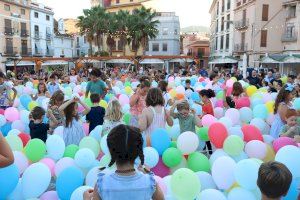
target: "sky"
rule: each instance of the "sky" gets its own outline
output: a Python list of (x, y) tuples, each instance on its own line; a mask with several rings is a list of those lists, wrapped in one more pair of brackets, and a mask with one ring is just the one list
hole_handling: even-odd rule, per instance
[[(212, 0), (153, 0), (153, 4), (157, 11), (162, 11), (169, 12), (171, 11), (176, 12), (180, 19), (181, 27), (194, 26), (209, 26), (210, 22), (209, 8)], [(90, 0), (37, 0), (38, 2), (50, 7), (54, 9), (56, 19), (63, 18), (76, 18), (83, 13), (81, 9), (90, 8)]]

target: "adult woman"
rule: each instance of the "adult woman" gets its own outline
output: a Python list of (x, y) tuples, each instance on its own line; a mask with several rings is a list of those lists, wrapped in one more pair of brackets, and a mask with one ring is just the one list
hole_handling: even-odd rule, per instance
[(80, 78), (77, 74), (75, 70), (76, 69), (71, 69), (70, 72), (70, 83), (73, 83), (78, 84), (80, 82)]
[(51, 97), (49, 92), (48, 91), (45, 83), (41, 82), (38, 85), (38, 93), (35, 95), (31, 95), (33, 100), (41, 99), (47, 97), (45, 98), (49, 98)]
[(144, 131), (147, 139), (147, 143), (149, 146), (150, 136), (151, 134), (155, 129), (160, 128), (165, 128), (166, 121), (169, 126), (173, 126), (173, 121), (168, 111), (165, 110), (164, 105), (164, 99), (161, 90), (157, 88), (151, 88), (148, 93), (146, 99), (146, 104), (147, 108), (144, 108), (139, 118), (139, 127), (141, 131)]
[(293, 85), (289, 84), (286, 84), (279, 92), (275, 101), (275, 109), (274, 107), (275, 118), (272, 124), (270, 132), (270, 135), (276, 139), (279, 137), (279, 134), (282, 127), (286, 122), (285, 123), (285, 118), (287, 110), (292, 106), (291, 101), (292, 100), (294, 96), (293, 91), (294, 93), (294, 89)]
[(146, 96), (151, 85), (150, 81), (148, 79), (144, 78), (143, 78), (140, 80), (140, 84), (135, 93), (135, 94), (132, 95), (130, 99), (130, 107), (131, 119), (130, 124), (133, 126), (137, 127), (138, 125), (138, 119), (139, 115), (141, 115), (143, 110), (146, 106), (146, 101), (145, 103)]

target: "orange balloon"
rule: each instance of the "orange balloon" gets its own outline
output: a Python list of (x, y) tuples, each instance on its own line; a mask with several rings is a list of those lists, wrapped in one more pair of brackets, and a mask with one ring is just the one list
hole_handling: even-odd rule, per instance
[(180, 93), (176, 94), (177, 101), (178, 100), (183, 100), (184, 98), (184, 94), (181, 94)]

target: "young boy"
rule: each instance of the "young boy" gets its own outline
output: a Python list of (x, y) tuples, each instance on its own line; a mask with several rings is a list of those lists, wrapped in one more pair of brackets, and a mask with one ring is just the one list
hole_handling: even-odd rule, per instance
[[(30, 121), (29, 126), (31, 139), (38, 138), (36, 139), (40, 139), (44, 142), (46, 142), (47, 138), (47, 133), (49, 129), (49, 124), (47, 124), (43, 123), (43, 119), (45, 115), (45, 111), (42, 107), (36, 106), (31, 112), (30, 117), (29, 115)], [(51, 110), (49, 108), (48, 112), (48, 116), (52, 118), (53, 117), (54, 117)]]
[(50, 82), (48, 85), (48, 90), (51, 96), (57, 91), (60, 90), (58, 83), (56, 82), (57, 80), (57, 75), (53, 73), (49, 78), (49, 82)]
[[(5, 81), (6, 77), (4, 73), (0, 71), (0, 108), (5, 110), (7, 108), (13, 105), (13, 103), (16, 97), (17, 93), (16, 89), (13, 87), (12, 86), (12, 85)], [(12, 99), (9, 94), (10, 90), (12, 90), (14, 94)]]
[(186, 86), (185, 87), (185, 95), (189, 100), (191, 96), (191, 95), (194, 91), (193, 87), (192, 89), (191, 86), (191, 82), (188, 78), (185, 82)]
[(93, 106), (90, 111), (86, 116), (86, 120), (89, 121), (89, 134), (96, 126), (100, 125), (103, 125), (104, 118), (105, 114), (105, 110), (103, 107), (99, 106), (100, 99), (100, 95), (94, 93), (90, 95), (90, 99), (93, 104)]
[(105, 84), (100, 78), (102, 74), (100, 70), (96, 68), (95, 68), (91, 71), (90, 75), (91, 81), (88, 82), (86, 89), (85, 97), (87, 98), (89, 93), (93, 94), (94, 93), (99, 94), (102, 99), (105, 95), (107, 89), (106, 88)]
[(287, 124), (283, 126), (281, 132), (280, 136), (284, 136), (292, 138), (296, 141), (294, 142), (300, 143), (300, 127), (297, 122), (297, 120), (298, 114), (296, 110), (292, 109), (288, 109), (286, 113), (285, 117)]
[(282, 197), (287, 195), (290, 186), (292, 181), (292, 175), (288, 168), (283, 164), (273, 161), (275, 162), (270, 162), (264, 163), (260, 166), (258, 176), (257, 184), (262, 194), (262, 200), (280, 200)]

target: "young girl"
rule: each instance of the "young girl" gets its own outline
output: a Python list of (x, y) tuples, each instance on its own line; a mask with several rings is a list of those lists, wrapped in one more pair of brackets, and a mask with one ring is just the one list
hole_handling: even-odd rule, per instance
[(84, 107), (84, 111), (82, 113), (83, 116), (89, 113), (91, 109), (83, 102), (82, 102), (79, 98), (75, 97), (67, 101), (59, 107), (59, 111), (64, 114), (65, 120), (63, 135), (64, 140), (66, 146), (72, 144), (79, 145), (79, 144), (81, 140), (85, 135), (82, 125), (79, 120), (78, 107), (78, 103), (79, 103)]
[(229, 96), (225, 97), (225, 98), (223, 102), (224, 110), (226, 113), (226, 109), (227, 110), (231, 108), (235, 108), (235, 103), (231, 97)]
[(297, 123), (297, 119), (298, 115), (297, 111), (294, 109), (288, 109), (286, 113), (285, 119), (287, 123), (287, 124), (283, 126), (281, 132), (280, 136), (284, 136), (292, 138), (298, 143), (300, 142), (300, 127)]
[[(16, 97), (17, 93), (16, 89), (9, 83), (6, 80), (5, 82), (6, 77), (4, 73), (0, 71), (0, 107), (1, 109), (5, 109), (13, 105), (14, 101)], [(13, 91), (13, 98), (10, 97), (10, 91)]]
[(203, 103), (202, 105), (202, 109), (203, 113), (202, 116), (206, 115), (207, 114), (213, 115), (214, 117), (214, 112), (213, 105), (210, 99), (213, 97), (215, 97), (215, 95), (214, 91), (210, 89), (207, 90), (203, 89), (205, 90), (201, 90), (199, 93), (201, 97)]
[(99, 173), (97, 182), (93, 190), (89, 190), (84, 193), (84, 200), (120, 200), (118, 199), (127, 200), (163, 200), (164, 198), (163, 194), (160, 188), (154, 178), (154, 173), (147, 173), (147, 170), (143, 167), (139, 169), (134, 169), (134, 163), (137, 157), (140, 158), (142, 167), (144, 164), (143, 143), (143, 139), (139, 129), (129, 126), (123, 125), (119, 125), (112, 129), (108, 135), (107, 139), (107, 143), (111, 156), (111, 161), (108, 166), (109, 168), (116, 163), (117, 170), (112, 173), (105, 173), (101, 172)]
[(36, 100), (40, 97), (41, 98), (45, 97), (50, 98), (50, 93), (48, 91), (45, 83), (40, 82), (38, 85), (38, 93), (35, 95), (31, 95), (31, 96), (33, 100)]
[(275, 118), (272, 124), (270, 132), (270, 135), (276, 139), (279, 137), (280, 131), (282, 127), (286, 124), (286, 120), (285, 118), (287, 111), (292, 105), (291, 100), (292, 100), (294, 96), (293, 95), (294, 87), (290, 84), (286, 84), (279, 92), (277, 96), (275, 101), (274, 110)]
[(172, 105), (172, 99), (170, 95), (167, 91), (167, 89), (168, 83), (166, 81), (162, 80), (163, 81), (160, 81), (158, 85), (161, 90), (162, 91), (165, 104), (165, 107), (169, 107), (167, 106)]
[(108, 134), (110, 130), (111, 130), (115, 127), (121, 124), (123, 124), (122, 119), (123, 115), (121, 106), (118, 100), (114, 99), (115, 100), (110, 101), (106, 110), (106, 112), (103, 125), (102, 134), (103, 135), (104, 135)]
[(48, 114), (47, 116), (49, 119), (49, 125), (50, 127), (49, 132), (51, 135), (56, 127), (64, 125), (63, 124), (63, 119), (61, 114), (59, 110), (59, 107), (63, 104), (64, 98), (64, 93), (60, 90), (54, 93), (50, 99), (47, 110), (52, 110), (52, 112), (55, 118), (50, 118), (50, 117)]
[(231, 95), (232, 93), (233, 100), (235, 103), (235, 108), (238, 109), (239, 109), (246, 106), (249, 107), (250, 105), (250, 101), (248, 100), (247, 102), (249, 101), (249, 105), (248, 102), (247, 105), (244, 105), (243, 102), (245, 102), (245, 98), (249, 99), (248, 98), (248, 96), (247, 98), (244, 92), (244, 90), (241, 83), (239, 82), (235, 82), (233, 85), (232, 91)]
[(76, 84), (80, 82), (80, 78), (77, 74), (75, 70), (76, 69), (71, 69), (70, 72), (70, 77), (69, 75), (70, 79), (70, 83), (75, 83)]

